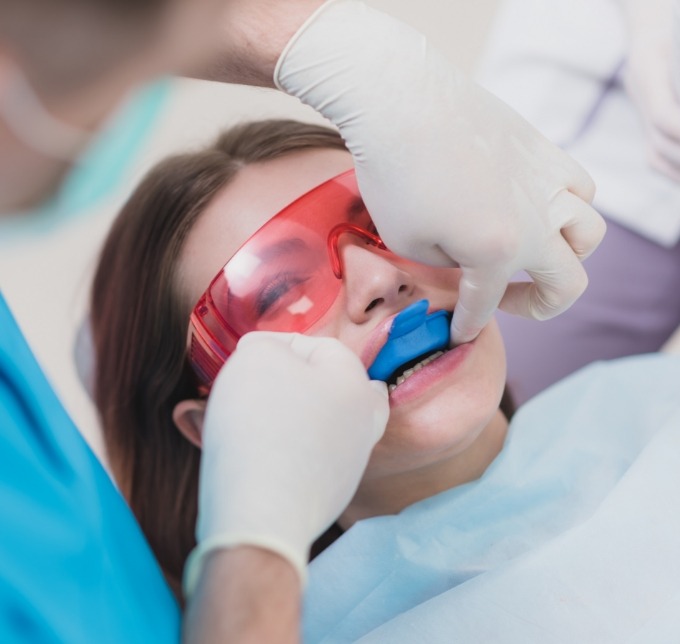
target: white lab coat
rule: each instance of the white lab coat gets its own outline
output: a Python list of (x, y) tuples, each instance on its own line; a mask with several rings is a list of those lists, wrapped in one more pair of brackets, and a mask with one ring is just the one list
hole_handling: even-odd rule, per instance
[(680, 239), (680, 185), (650, 167), (646, 162), (645, 142), (641, 122), (621, 83), (621, 72), (625, 63), (627, 43), (623, 17), (617, 0), (506, 0), (500, 8), (479, 73), (480, 82), (516, 109), (551, 140), (563, 147), (584, 166), (596, 182), (595, 207), (610, 219), (665, 247), (673, 247)]

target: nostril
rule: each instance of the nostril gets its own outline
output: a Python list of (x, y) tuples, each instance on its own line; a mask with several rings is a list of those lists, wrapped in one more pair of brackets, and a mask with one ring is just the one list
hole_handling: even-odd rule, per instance
[(399, 293), (401, 293), (405, 292), (408, 288), (409, 287), (405, 284), (401, 284), (398, 290)]
[(366, 308), (365, 311), (367, 313), (377, 306), (383, 303), (384, 302), (384, 298), (377, 298), (373, 300), (372, 300)]

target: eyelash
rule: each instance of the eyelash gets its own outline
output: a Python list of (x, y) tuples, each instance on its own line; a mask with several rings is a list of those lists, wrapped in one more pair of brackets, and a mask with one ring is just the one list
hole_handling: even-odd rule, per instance
[(256, 308), (258, 317), (263, 316), (276, 302), (293, 288), (307, 281), (310, 277), (303, 277), (288, 273), (279, 273), (271, 280), (266, 284), (258, 294), (256, 302)]

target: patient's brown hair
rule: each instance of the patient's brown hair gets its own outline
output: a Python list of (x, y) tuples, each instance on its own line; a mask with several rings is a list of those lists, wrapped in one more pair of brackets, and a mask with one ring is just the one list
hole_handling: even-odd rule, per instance
[(200, 452), (175, 428), (171, 414), (178, 401), (200, 397), (185, 361), (186, 335), (191, 304), (182, 300), (177, 285), (178, 258), (192, 226), (218, 191), (227, 185), (244, 165), (272, 159), (297, 151), (316, 148), (346, 149), (339, 134), (327, 127), (290, 121), (272, 120), (240, 125), (222, 134), (212, 146), (198, 152), (175, 156), (160, 163), (147, 175), (124, 206), (112, 228), (102, 250), (91, 293), (91, 320), (96, 359), (94, 390), (113, 473), (147, 537), (174, 591), (179, 596), (181, 576), (185, 560), (195, 543), (194, 530), (197, 514), (197, 495)]

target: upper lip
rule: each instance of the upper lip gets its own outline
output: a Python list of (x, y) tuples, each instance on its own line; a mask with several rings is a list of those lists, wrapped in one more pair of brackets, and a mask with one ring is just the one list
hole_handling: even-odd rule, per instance
[(367, 371), (375, 360), (378, 354), (385, 344), (386, 344), (393, 321), (399, 311), (379, 323), (369, 336), (366, 344), (361, 353), (361, 359)]
[[(366, 344), (361, 352), (361, 359), (364, 366), (368, 370), (375, 360), (379, 352), (387, 342), (394, 318), (404, 309), (400, 309), (377, 325), (368, 337)], [(431, 308), (427, 310), (429, 314), (438, 309)]]

